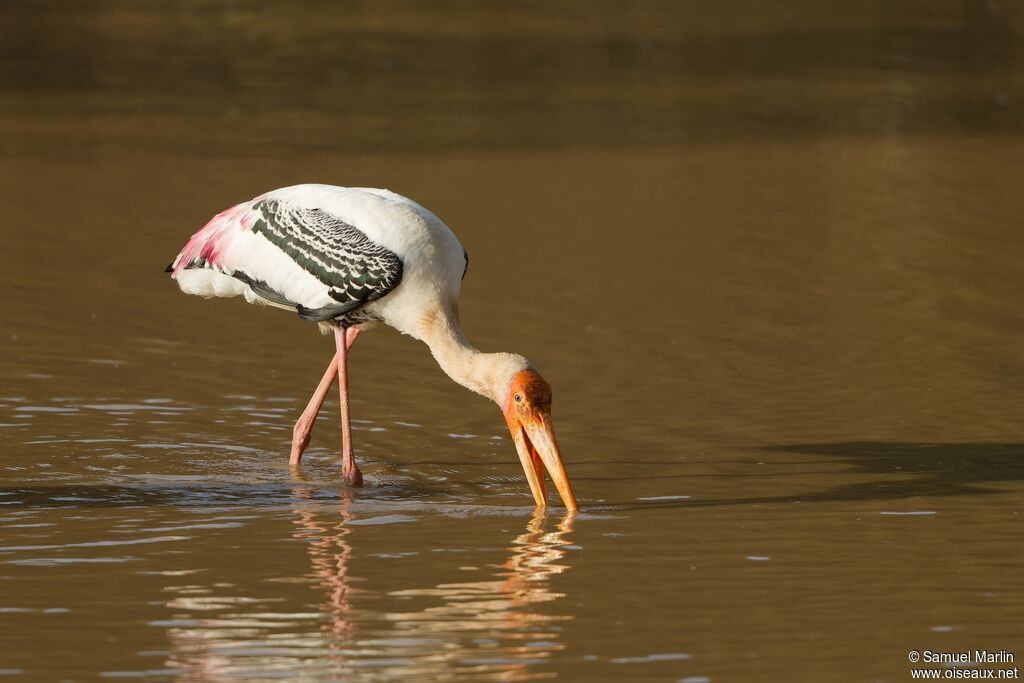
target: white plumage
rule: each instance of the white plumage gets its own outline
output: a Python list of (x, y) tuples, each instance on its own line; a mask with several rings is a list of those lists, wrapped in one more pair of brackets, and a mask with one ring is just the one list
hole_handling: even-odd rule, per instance
[[(220, 213), (195, 234), (173, 263), (175, 278), (183, 292), (206, 297), (244, 296), (249, 303), (273, 304), (231, 274), (239, 270), (264, 283), (291, 301), (313, 310), (335, 303), (328, 293), (329, 287), (303, 268), (264, 235), (251, 231), (258, 217), (252, 206), (264, 199), (274, 199), (294, 206), (321, 210), (359, 229), (367, 238), (393, 252), (402, 260), (404, 267), (401, 283), (384, 298), (369, 303), (362, 309), (365, 314), (378, 318), (402, 332), (422, 340), (421, 318), (424, 310), (457, 299), (466, 265), (464, 249), (450, 229), (434, 214), (414, 201), (388, 190), (365, 188), (347, 188), (316, 184), (305, 184), (274, 190)], [(192, 260), (203, 253), (204, 248), (211, 249), (204, 268), (186, 268)]]

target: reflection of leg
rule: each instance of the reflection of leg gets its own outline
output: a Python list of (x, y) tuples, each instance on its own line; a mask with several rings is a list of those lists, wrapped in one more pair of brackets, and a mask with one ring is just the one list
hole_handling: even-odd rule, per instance
[(319, 411), (332, 384), (338, 372), (338, 356), (335, 354), (317, 388), (304, 411), (295, 424), (293, 431), (293, 438), (289, 464), (294, 465), (300, 464), (302, 455), (310, 440), (312, 429)]
[(355, 461), (353, 448), (349, 399), (348, 366), (347, 359), (348, 348), (354, 341), (358, 333), (358, 328), (336, 328), (335, 333), (337, 352), (337, 371), (339, 382), (340, 403), (343, 449), (343, 476), (346, 483), (351, 486), (362, 486), (362, 476)]
[[(294, 486), (292, 509), (296, 515), (294, 522), (298, 528), (293, 533), (293, 537), (302, 541), (309, 553), (312, 573), (319, 579), (319, 583), (326, 591), (325, 613), (330, 616), (330, 622), (323, 625), (323, 629), (343, 638), (349, 637), (354, 631), (354, 625), (349, 618), (351, 607), (349, 592), (348, 566), (352, 549), (345, 537), (351, 532), (348, 523), (352, 516), (350, 510), (352, 503), (353, 492), (344, 488), (340, 493), (339, 519), (335, 517), (334, 507), (317, 503), (315, 499), (316, 492), (312, 487)], [(343, 642), (332, 640), (329, 644), (332, 650), (337, 650)]]

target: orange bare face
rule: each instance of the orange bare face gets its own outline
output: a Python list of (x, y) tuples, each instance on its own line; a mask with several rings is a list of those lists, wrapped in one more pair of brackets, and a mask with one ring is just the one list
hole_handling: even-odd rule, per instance
[(516, 374), (511, 381), (503, 409), (506, 420), (535, 500), (539, 507), (546, 507), (546, 493), (543, 474), (546, 469), (557, 489), (567, 510), (573, 513), (579, 509), (557, 445), (550, 414), (551, 404), (551, 388), (539, 373), (533, 370), (525, 370)]

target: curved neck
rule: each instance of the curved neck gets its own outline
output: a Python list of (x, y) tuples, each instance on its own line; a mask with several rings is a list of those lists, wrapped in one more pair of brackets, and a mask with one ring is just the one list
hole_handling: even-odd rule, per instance
[(457, 310), (454, 305), (440, 307), (434, 314), (426, 316), (420, 330), (420, 338), (427, 344), (440, 367), (452, 380), (465, 387), (492, 400), (501, 405), (507, 382), (512, 376), (509, 372), (510, 360), (518, 357), (503, 353), (484, 353), (473, 347), (466, 338), (460, 323)]

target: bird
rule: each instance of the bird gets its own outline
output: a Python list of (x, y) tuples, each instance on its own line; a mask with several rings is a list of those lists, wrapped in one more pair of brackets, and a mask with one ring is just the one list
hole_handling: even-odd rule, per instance
[(318, 413), (335, 380), (339, 384), (342, 446), (342, 475), (347, 486), (362, 486), (363, 479), (354, 456), (349, 398), (348, 355), (358, 335), (382, 323), (425, 343), (443, 372), (460, 385), (493, 401), (501, 409), (537, 508), (546, 507), (545, 469), (568, 512), (577, 512), (578, 506), (556, 438), (551, 417), (551, 386), (527, 359), (515, 353), (484, 353), (471, 345), (463, 332), (458, 313), (458, 296), (470, 258), (450, 228), (437, 216), (413, 200), (389, 190), (304, 184), (272, 190), (218, 213), (190, 238), (166, 270), (184, 293), (206, 297), (243, 297), (248, 303), (288, 310), (334, 337), (335, 351), (316, 389), (293, 429), (289, 464), (299, 466)]

